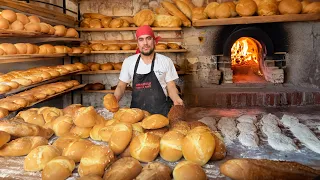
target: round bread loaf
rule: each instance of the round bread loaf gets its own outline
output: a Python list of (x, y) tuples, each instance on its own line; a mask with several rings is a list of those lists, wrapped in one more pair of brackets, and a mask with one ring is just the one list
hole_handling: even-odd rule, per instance
[(6, 55), (10, 55), (17, 54), (17, 50), (15, 46), (13, 44), (9, 43), (1, 43), (0, 46), (0, 48), (4, 50), (6, 54)]
[(14, 21), (11, 25), (11, 29), (14, 30), (24, 30), (24, 26), (23, 23), (18, 20)]
[(192, 19), (193, 21), (196, 20), (208, 19), (208, 15), (206, 14), (204, 10), (205, 10), (205, 7), (195, 7), (197, 8), (193, 8), (192, 11)]
[(164, 128), (156, 129), (146, 129), (145, 132), (151, 134), (158, 136), (160, 138), (162, 138), (163, 137), (165, 133), (169, 131), (169, 128), (167, 127), (162, 127)]
[(10, 25), (10, 24), (8, 20), (1, 17), (0, 18), (0, 29), (9, 29)]
[(176, 121), (183, 121), (185, 120), (185, 116), (186, 112), (184, 106), (180, 105), (176, 105), (172, 106), (168, 114), (168, 117), (170, 121), (170, 125), (171, 124)]
[(63, 25), (56, 25), (55, 27), (54, 25), (55, 33), (54, 35), (62, 37), (66, 35), (67, 31), (66, 27)]
[(133, 137), (138, 136), (144, 133), (144, 130), (141, 125), (141, 122), (136, 123), (132, 124), (133, 131), (132, 138), (135, 138)]
[(52, 160), (47, 163), (42, 172), (42, 176), (41, 176), (43, 180), (48, 180), (67, 179), (71, 174), (75, 167), (75, 162), (67, 157), (61, 156), (59, 156), (52, 159)]
[(97, 118), (97, 114), (93, 106), (88, 106), (90, 107), (82, 107), (77, 110), (74, 119), (74, 123), (76, 126), (83, 127), (93, 127), (95, 124), (96, 123), (95, 120)]
[(22, 13), (16, 13), (17, 17), (17, 21), (18, 20), (24, 25), (30, 22), (29, 18), (24, 14)]
[(46, 145), (42, 146), (39, 146), (31, 151), (26, 157), (24, 161), (24, 170), (27, 171), (39, 171), (43, 169), (47, 163), (55, 157), (60, 156), (61, 154), (61, 152), (55, 146), (51, 145)]
[(66, 107), (62, 110), (64, 115), (70, 115), (68, 116), (74, 117), (76, 113), (77, 110), (83, 106), (80, 104), (72, 104)]
[(39, 48), (39, 54), (54, 54), (56, 51), (54, 46), (50, 44), (42, 44), (44, 45), (40, 45)]
[(108, 94), (104, 96), (103, 100), (103, 104), (105, 108), (111, 112), (117, 112), (119, 110), (119, 106), (118, 101), (114, 95), (112, 94)]
[(35, 23), (40, 23), (41, 21), (38, 16), (32, 15), (30, 16), (28, 16), (29, 21)]
[(41, 28), (40, 23), (35, 22), (31, 22), (30, 20), (30, 22), (24, 25), (24, 27), (26, 31), (35, 32), (41, 32)]
[[(2, 146), (0, 150), (0, 156), (5, 156), (9, 157), (18, 156), (24, 156), (31, 152), (34, 149), (39, 146), (46, 145), (48, 144), (48, 140), (46, 138), (39, 136), (28, 136), (26, 137), (21, 137), (11, 141), (8, 143)], [(1, 139), (7, 137), (5, 136), (4, 137), (1, 137)], [(3, 134), (0, 133), (2, 135), (1, 136), (5, 134)], [(10, 135), (9, 138), (10, 140)]]
[(300, 1), (296, 0), (282, 0), (279, 4), (278, 8), (281, 15), (282, 14), (299, 14), (302, 10), (302, 5)]
[[(9, 133), (2, 131), (0, 131), (0, 147), (1, 147), (7, 143), (10, 139), (11, 137)], [(1, 155), (1, 151), (2, 151), (0, 148), (0, 153)]]
[(62, 155), (67, 157), (71, 159), (75, 162), (77, 163), (80, 162), (81, 159), (83, 155), (88, 148), (94, 144), (90, 141), (85, 139), (79, 139), (77, 140), (72, 142), (67, 145), (64, 149), (62, 153)]
[(111, 137), (113, 130), (113, 129), (115, 125), (108, 125), (106, 126), (101, 128), (98, 133), (99, 137), (101, 137), (101, 140), (106, 142), (110, 142)]
[(124, 63), (120, 62), (117, 62), (119, 63), (113, 63), (113, 66), (115, 70), (121, 70), (122, 68), (122, 64)]
[(125, 123), (121, 122), (115, 125), (114, 125), (109, 143), (110, 143), (110, 147), (113, 152), (117, 155), (123, 152), (126, 148), (130, 142), (132, 137), (132, 125), (128, 123)]
[(228, 18), (232, 16), (230, 6), (226, 3), (224, 3), (226, 2), (222, 3), (218, 6), (216, 7), (215, 12), (215, 17), (219, 19), (222, 18)]
[(170, 125), (170, 129), (171, 131), (175, 131), (179, 132), (184, 135), (186, 136), (189, 131), (190, 131), (190, 127), (188, 123), (184, 121), (177, 121), (175, 122)]
[(15, 46), (17, 50), (17, 54), (27, 54), (27, 45), (24, 43), (18, 43), (13, 45)]
[(113, 67), (112, 63), (108, 62), (109, 63), (102, 64), (100, 65), (100, 69), (106, 71), (114, 69), (113, 68)]
[(105, 89), (105, 85), (104, 85), (100, 83), (96, 83), (92, 84), (92, 85), (91, 89), (94, 90), (104, 90)]
[(136, 178), (136, 180), (148, 180), (152, 179), (171, 180), (171, 174), (172, 170), (166, 165), (162, 163), (158, 162), (151, 162), (149, 163), (143, 167), (142, 171)]
[(184, 135), (179, 132), (175, 131), (169, 131), (161, 138), (160, 143), (160, 156), (165, 160), (170, 162), (174, 162), (179, 160), (182, 156), (182, 144), (184, 136)]
[(206, 7), (204, 11), (208, 16), (208, 17), (212, 19), (216, 18), (215, 11), (216, 13), (216, 9), (219, 5), (220, 4), (216, 2), (213, 2), (209, 3)]
[(173, 171), (173, 178), (176, 180), (196, 180), (194, 179), (201, 180), (206, 180), (207, 178), (206, 174), (200, 165), (190, 161), (180, 161), (175, 167)]
[(50, 31), (50, 26), (46, 23), (40, 23), (41, 31), (43, 33), (48, 34)]
[(130, 123), (132, 124), (140, 121), (144, 118), (144, 114), (142, 110), (137, 108), (121, 108), (114, 114), (114, 118), (117, 119), (122, 122)]
[(56, 136), (61, 136), (68, 133), (69, 131), (70, 133), (70, 130), (73, 124), (73, 118), (71, 116), (67, 115), (63, 115), (63, 116), (58, 117), (54, 120), (52, 125), (52, 129), (55, 133)]
[(278, 11), (278, 7), (276, 3), (275, 2), (266, 0), (262, 0), (259, 4), (258, 6), (258, 10), (257, 12), (259, 16), (263, 16), (276, 15)]
[(103, 44), (101, 43), (93, 43), (95, 44), (91, 44), (90, 47), (91, 47), (93, 51), (102, 51), (103, 49)]
[(90, 132), (92, 128), (93, 127), (85, 127), (73, 126), (70, 131), (70, 133), (72, 133), (80, 137), (81, 138), (88, 138), (90, 136)]
[(215, 149), (213, 154), (211, 158), (211, 160), (215, 161), (217, 160), (221, 160), (226, 157), (226, 147), (222, 137), (218, 132), (213, 132), (213, 134), (215, 141)]
[(106, 180), (125, 180), (134, 179), (138, 176), (142, 169), (142, 167), (139, 161), (131, 157), (124, 157), (122, 158), (121, 158), (111, 165), (111, 166), (106, 172), (104, 175), (103, 179)]
[(157, 156), (159, 152), (160, 148), (160, 138), (157, 136), (150, 134), (147, 133), (140, 135), (133, 138), (131, 142), (129, 147), (131, 156), (137, 159), (142, 162), (149, 162), (154, 160)]
[(160, 114), (155, 114), (153, 115), (152, 115), (144, 119), (143, 119), (142, 123), (142, 127), (145, 129), (158, 129), (166, 126), (169, 125), (169, 119), (164, 116)]
[(14, 11), (5, 9), (6, 10), (2, 10), (1, 13), (1, 15), (3, 18), (8, 20), (10, 24), (11, 23), (12, 23), (17, 20), (17, 16), (15, 12)]
[(188, 122), (190, 129), (191, 130), (195, 128), (196, 127), (201, 126), (208, 127), (206, 124), (200, 121), (190, 121), (192, 122)]
[(89, 22), (89, 27), (92, 28), (102, 28), (103, 27), (100, 20), (98, 19), (91, 19)]
[(105, 18), (101, 19), (101, 23), (104, 28), (109, 28), (110, 22), (112, 21), (112, 17), (103, 17)]
[(241, 0), (237, 3), (236, 8), (236, 12), (241, 16), (250, 16), (254, 15), (257, 10), (257, 6), (255, 2), (252, 0)]
[(101, 177), (104, 173), (104, 170), (106, 166), (114, 161), (114, 155), (112, 151), (106, 146), (98, 145), (92, 145), (86, 150), (81, 159), (80, 164), (78, 170), (78, 172), (81, 177), (87, 175), (92, 174), (97, 175)]
[(38, 110), (38, 114), (42, 114), (46, 122), (49, 122), (57, 118), (58, 117), (63, 115), (62, 109), (61, 111), (60, 109), (53, 107), (43, 107)]
[(115, 51), (120, 50), (120, 46), (119, 46), (115, 44), (111, 44), (109, 45), (108, 46), (108, 50), (111, 51)]
[(163, 50), (167, 49), (167, 45), (163, 43), (160, 43), (156, 44), (156, 45), (155, 49), (158, 50)]
[(93, 63), (90, 67), (90, 70), (93, 71), (101, 70), (100, 69), (100, 64), (96, 63), (94, 65)]
[(72, 28), (68, 28), (66, 32), (65, 37), (68, 37), (79, 38), (79, 33), (75, 30), (77, 29)]
[(182, 151), (184, 158), (188, 160), (196, 163), (202, 166), (203, 165), (207, 163), (210, 159), (214, 152), (215, 146), (215, 140), (209, 128), (203, 127), (199, 126), (201, 127), (197, 127), (192, 130), (188, 132), (187, 136), (184, 138), (182, 146)]
[(71, 133), (67, 133), (69, 134), (66, 134), (60, 137), (55, 141), (54, 142), (52, 145), (56, 147), (62, 152), (63, 152), (63, 151), (69, 144), (69, 143), (79, 140), (80, 138), (79, 136)]
[(304, 9), (303, 7), (303, 13), (320, 13), (320, 2), (311, 2), (311, 3), (306, 5)]
[(181, 19), (175, 16), (167, 15), (155, 15), (155, 19), (152, 26), (157, 27), (179, 27), (183, 24), (182, 23)]
[(137, 26), (147, 25), (151, 26), (153, 24), (154, 20), (155, 19), (154, 14), (151, 10), (147, 9), (144, 9), (135, 14), (134, 19), (133, 17), (134, 21), (134, 24)]
[(7, 109), (0, 107), (0, 119), (6, 117), (9, 113), (9, 111)]
[(121, 46), (121, 49), (124, 50), (131, 50), (131, 45), (129, 44), (125, 44)]
[(54, 35), (56, 30), (55, 29), (54, 27), (49, 24), (48, 23), (49, 29), (48, 35), (49, 34), (50, 35)]
[(119, 18), (115, 18), (117, 19), (112, 19), (109, 25), (110, 28), (118, 28), (122, 27), (122, 26), (124, 22), (124, 20)]

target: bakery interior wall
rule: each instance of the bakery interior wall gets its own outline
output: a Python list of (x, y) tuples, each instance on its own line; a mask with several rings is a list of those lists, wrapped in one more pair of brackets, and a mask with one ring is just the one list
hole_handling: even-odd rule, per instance
[[(223, 87), (232, 86), (223, 84), (218, 85), (212, 83), (212, 71), (215, 66), (215, 56), (212, 56), (216, 45), (222, 45), (217, 43), (219, 33), (223, 30), (224, 26), (209, 26), (211, 27), (194, 28), (196, 27), (185, 28), (180, 32), (158, 32), (158, 34), (164, 38), (182, 37), (184, 40), (183, 45), (189, 51), (186, 53), (170, 53), (164, 54), (170, 57), (173, 61), (182, 67), (186, 68), (190, 73), (189, 75), (180, 76), (177, 84), (182, 87), (184, 99), (187, 106), (215, 106), (207, 101), (208, 93)], [(320, 29), (320, 23), (312, 22), (292, 22), (281, 24), (287, 34), (287, 47), (285, 75), (285, 84), (275, 85), (275, 91), (280, 87), (299, 87), (303, 89), (311, 88), (320, 89), (320, 69), (319, 64), (320, 58), (320, 43), (319, 39)], [(109, 16), (132, 16), (142, 9), (155, 7), (162, 1), (134, 0), (110, 1), (94, 0), (89, 1), (80, 1), (80, 14), (92, 12), (97, 12)], [(134, 32), (82, 32), (81, 36), (86, 39), (91, 40), (125, 40), (134, 39)], [(83, 75), (82, 78), (83, 83), (90, 83), (99, 82), (106, 85), (106, 89), (116, 85), (118, 81), (118, 74), (108, 74), (106, 75)], [(102, 55), (93, 55), (81, 58), (83, 62), (87, 62), (94, 61), (99, 63), (108, 62), (119, 62), (124, 60), (129, 55), (125, 54), (106, 54)], [(96, 107), (102, 106), (102, 98), (105, 94), (95, 93), (86, 93), (82, 95), (82, 103), (85, 105), (92, 105)], [(126, 93), (120, 104), (123, 106), (130, 104), (130, 94)], [(203, 97), (198, 96), (202, 93)]]

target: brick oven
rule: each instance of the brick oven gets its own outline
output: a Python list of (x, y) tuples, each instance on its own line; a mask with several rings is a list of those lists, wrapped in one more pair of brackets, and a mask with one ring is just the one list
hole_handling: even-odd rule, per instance
[(272, 23), (241, 25), (231, 25), (197, 28), (184, 31), (185, 43), (186, 47), (193, 50), (187, 56), (187, 66), (191, 74), (184, 77), (184, 97), (188, 106), (199, 107), (221, 107), (225, 108), (240, 107), (274, 107), (291, 106), (314, 105), (320, 104), (319, 79), (315, 75), (319, 75), (319, 39), (319, 23), (310, 22), (296, 23)]

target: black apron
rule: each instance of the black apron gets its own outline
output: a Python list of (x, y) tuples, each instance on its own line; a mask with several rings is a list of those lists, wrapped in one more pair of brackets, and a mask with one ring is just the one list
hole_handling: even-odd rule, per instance
[(170, 98), (165, 95), (162, 87), (155, 74), (154, 69), (155, 58), (156, 54), (154, 54), (154, 57), (152, 61), (151, 70), (149, 73), (145, 74), (138, 74), (136, 73), (140, 60), (141, 55), (140, 54), (135, 65), (132, 85), (133, 89), (132, 95), (131, 108), (139, 108), (147, 111), (151, 113), (152, 114), (161, 114), (165, 116), (167, 116), (168, 113), (172, 105), (172, 102)]

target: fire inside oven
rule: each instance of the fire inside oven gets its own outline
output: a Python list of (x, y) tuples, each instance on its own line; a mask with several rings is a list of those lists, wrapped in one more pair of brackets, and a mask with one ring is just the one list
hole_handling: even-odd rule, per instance
[(231, 51), (231, 67), (233, 71), (233, 82), (236, 83), (265, 83), (266, 81), (260, 68), (261, 67), (261, 63), (263, 63), (264, 53), (265, 55), (264, 49), (261, 43), (255, 39), (250, 37), (242, 37), (237, 40), (236, 40), (232, 46)]

